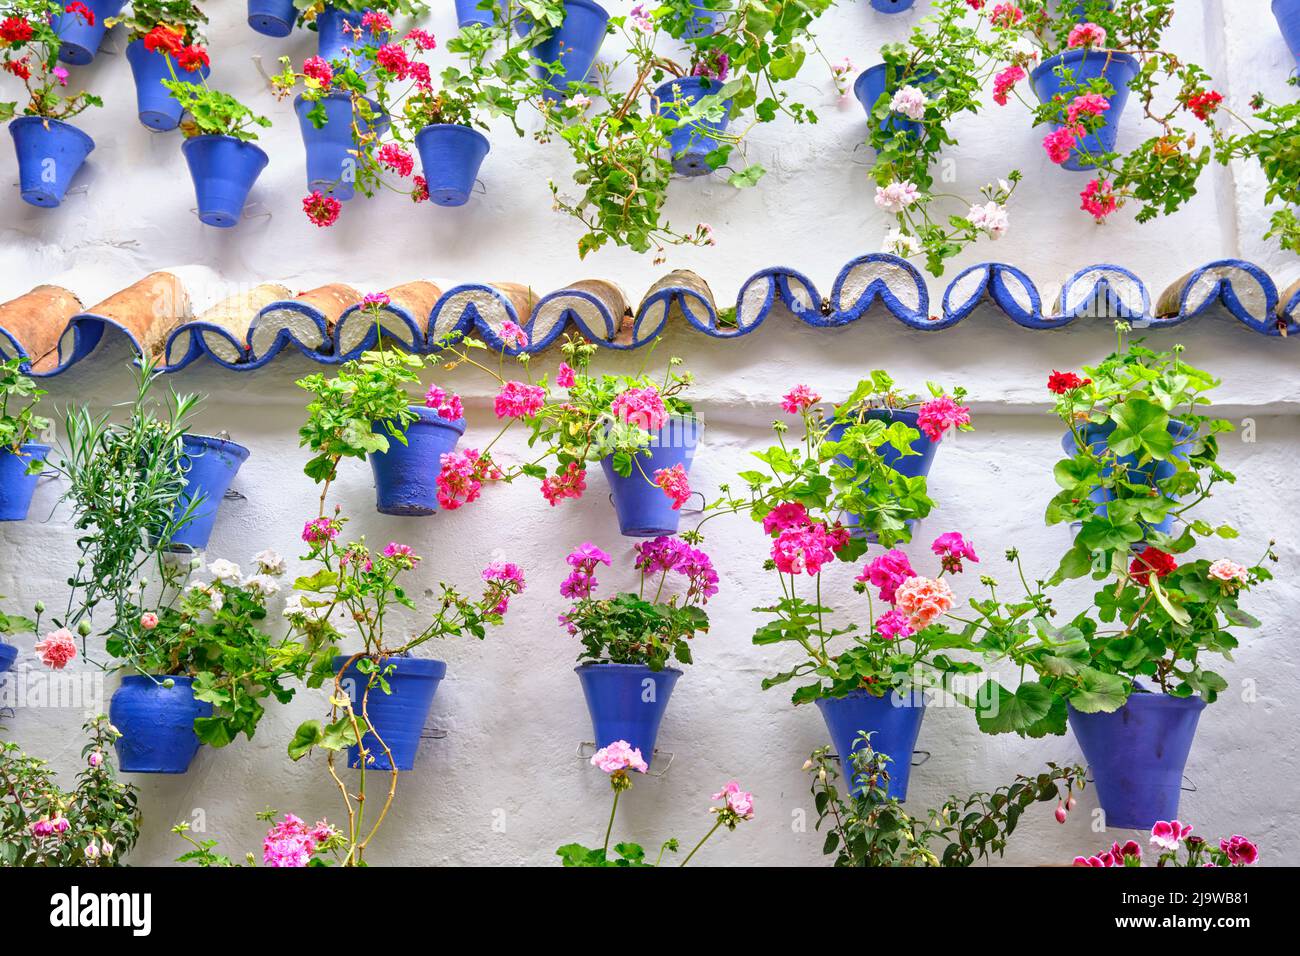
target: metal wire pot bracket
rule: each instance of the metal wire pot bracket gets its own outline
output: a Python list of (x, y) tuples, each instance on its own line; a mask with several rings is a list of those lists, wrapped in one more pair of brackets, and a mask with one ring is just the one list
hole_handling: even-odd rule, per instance
[[(1182, 780), (1186, 785), (1180, 787), (1181, 792), (1193, 793), (1198, 792), (1198, 788), (1187, 774), (1182, 774)], [(1085, 782), (1089, 784), (1095, 784), (1095, 780), (1091, 777), (1091, 768), (1089, 764), (1086, 769), (1085, 776)]]
[[(915, 750), (912, 754), (913, 759), (910, 766), (914, 767), (918, 767), (928, 762), (931, 756), (931, 752), (922, 750)], [(828, 756), (843, 764), (844, 762), (839, 754), (831, 752)], [(922, 758), (919, 760), (915, 759), (918, 755)]]
[[(693, 515), (698, 514), (702, 514), (707, 504), (707, 500), (702, 492), (696, 491), (691, 493), (691, 498), (699, 497), (701, 503), (701, 507), (697, 509), (682, 507), (678, 513), (685, 515), (689, 514)], [(613, 506), (614, 502), (612, 492), (608, 496), (609, 503)]]
[[(272, 212), (266, 205), (259, 201), (255, 202), (248, 202), (244, 207), (241, 214), (241, 221), (256, 219), (265, 219), (270, 220), (273, 216)], [(191, 214), (197, 219), (199, 214), (197, 206), (190, 209)]]
[[(666, 762), (660, 762), (644, 776), (653, 777), (661, 777), (667, 774), (675, 758), (675, 752), (665, 752), (656, 748), (653, 753), (653, 758), (666, 758)], [(594, 741), (581, 741), (577, 747), (576, 756), (587, 764), (598, 749)]]

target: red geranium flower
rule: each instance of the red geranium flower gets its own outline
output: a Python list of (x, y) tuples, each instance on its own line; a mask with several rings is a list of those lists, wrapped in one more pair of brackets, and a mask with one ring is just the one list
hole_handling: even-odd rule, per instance
[(179, 30), (161, 24), (154, 27), (144, 38), (144, 44), (146, 49), (151, 52), (158, 52), (175, 57), (179, 55), (182, 49), (185, 34), (183, 29)]
[(196, 44), (184, 47), (179, 52), (177, 59), (179, 66), (187, 72), (193, 73), (210, 66), (209, 57), (204, 47)]
[(95, 25), (95, 15), (86, 5), (78, 0), (73, 0), (73, 2), (67, 4), (64, 12), (73, 14), (81, 18), (87, 26), (91, 26)]
[(1152, 546), (1148, 546), (1130, 563), (1129, 575), (1149, 582), (1152, 573), (1161, 578), (1165, 577), (1178, 567), (1174, 556)]
[(20, 79), (25, 81), (31, 78), (31, 73), (28, 63), (28, 57), (26, 56), (4, 63), (4, 69)]
[(1049, 390), (1057, 394), (1064, 394), (1091, 383), (1091, 379), (1082, 379), (1076, 374), (1072, 372), (1061, 372), (1053, 370), (1049, 377), (1048, 386)]
[(31, 39), (34, 33), (32, 26), (25, 18), (14, 16), (10, 16), (0, 22), (0, 40), (10, 44), (21, 44)]
[(1223, 98), (1221, 94), (1212, 90), (1197, 93), (1189, 97), (1186, 102), (1187, 108), (1203, 121), (1208, 120), (1210, 115), (1217, 109)]

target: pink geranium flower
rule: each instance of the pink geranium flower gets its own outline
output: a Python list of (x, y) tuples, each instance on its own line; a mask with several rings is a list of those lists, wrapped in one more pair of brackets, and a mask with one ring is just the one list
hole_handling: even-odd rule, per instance
[(565, 498), (580, 499), (586, 489), (586, 470), (577, 461), (569, 463), (561, 474), (547, 476), (541, 483), (541, 493), (552, 507)]
[(669, 468), (656, 470), (653, 475), (653, 480), (656, 485), (661, 488), (671, 501), (671, 507), (674, 511), (679, 510), (691, 495), (688, 475), (682, 464), (678, 463)]
[(1042, 142), (1051, 162), (1061, 164), (1068, 160), (1076, 144), (1076, 134), (1074, 130), (1068, 127), (1063, 127), (1044, 137)]
[(970, 543), (966, 541), (960, 533), (950, 532), (938, 536), (932, 544), (932, 550), (940, 559), (941, 565), (946, 572), (953, 573), (960, 573), (963, 569), (963, 560), (968, 560), (978, 564), (979, 559)]
[(790, 528), (799, 528), (806, 527), (810, 522), (807, 510), (803, 504), (796, 502), (786, 502), (774, 506), (762, 520), (763, 531), (770, 536)]
[(1177, 850), (1182, 842), (1191, 834), (1193, 826), (1181, 824), (1177, 819), (1171, 821), (1159, 821), (1153, 826), (1150, 837), (1150, 842), (1169, 850)]
[(430, 386), (425, 397), (425, 406), (434, 410), (439, 417), (449, 421), (457, 421), (464, 418), (463, 402), (458, 395), (446, 391), (436, 384)]
[(994, 89), (993, 100), (1000, 105), (1007, 105), (1009, 94), (1016, 84), (1027, 75), (1023, 67), (1012, 64), (997, 74), (994, 79)]
[(721, 790), (713, 795), (712, 800), (723, 800), (726, 808), (741, 818), (747, 820), (752, 818), (754, 814), (754, 803), (752, 794), (741, 789), (737, 780), (729, 780)]
[(38, 642), (34, 645), (34, 650), (46, 666), (56, 670), (61, 670), (77, 656), (76, 642), (72, 633), (66, 628), (61, 628), (47, 634), (42, 641)]
[(558, 387), (567, 388), (572, 388), (576, 383), (576, 375), (575, 370), (566, 363), (561, 362), (556, 374), (556, 383)]
[(886, 640), (895, 640), (907, 637), (913, 634), (914, 630), (908, 617), (905, 613), (897, 609), (893, 609), (880, 616), (875, 623), (875, 631)]
[(611, 403), (611, 410), (617, 419), (634, 425), (646, 431), (653, 432), (660, 430), (667, 422), (667, 410), (657, 389), (652, 386), (644, 388), (630, 388), (616, 396)]
[(1070, 31), (1067, 42), (1068, 47), (1073, 48), (1100, 46), (1104, 46), (1107, 38), (1107, 31), (1102, 27), (1093, 23), (1081, 23), (1074, 26)]
[(533, 417), (544, 406), (546, 393), (543, 388), (516, 381), (509, 381), (504, 383), (494, 401), (494, 411), (498, 419)]
[(1242, 866), (1255, 864), (1258, 859), (1258, 850), (1257, 846), (1242, 836), (1234, 835), (1228, 839), (1220, 841), (1220, 848), (1234, 865)]
[(800, 384), (794, 387), (783, 397), (781, 403), (784, 410), (791, 415), (799, 414), (821, 400), (821, 396), (814, 392), (809, 386)]
[(867, 564), (855, 580), (868, 583), (879, 589), (879, 599), (893, 605), (897, 587), (908, 579), (914, 577), (915, 573), (906, 554), (898, 549), (891, 549)]
[(938, 442), (949, 428), (968, 426), (971, 420), (968, 407), (960, 406), (950, 396), (944, 395), (923, 404), (918, 411), (918, 427), (931, 441)]
[(625, 740), (618, 740), (596, 751), (590, 762), (604, 772), (611, 773), (632, 769), (644, 774), (649, 770), (639, 748), (634, 748)]
[(910, 578), (899, 585), (895, 593), (896, 608), (906, 614), (912, 626), (918, 630), (925, 628), (951, 609), (954, 603), (954, 596), (945, 579), (930, 579), (918, 576)]

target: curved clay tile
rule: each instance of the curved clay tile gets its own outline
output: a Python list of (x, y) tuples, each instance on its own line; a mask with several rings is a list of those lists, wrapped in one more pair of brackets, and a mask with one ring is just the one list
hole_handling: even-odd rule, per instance
[(271, 304), (292, 296), (288, 287), (272, 283), (264, 283), (241, 291), (222, 300), (199, 315), (194, 322), (177, 327), (166, 343), (166, 359), (169, 367), (175, 367), (198, 356), (193, 352), (200, 347), (225, 364), (233, 365), (246, 360), (246, 343), (252, 323), (259, 313)]
[(618, 347), (631, 348), (641, 345), (657, 336), (669, 321), (685, 321), (702, 330), (716, 327), (717, 305), (713, 294), (705, 279), (690, 270), (673, 270), (653, 284), (641, 302), (633, 322), (625, 321), (615, 342)]
[(166, 272), (154, 272), (81, 313), (78, 320), (103, 318), (109, 320), (128, 332), (147, 356), (158, 352), (174, 327), (190, 317), (190, 300), (184, 285), (176, 275)]
[(592, 340), (613, 341), (630, 311), (626, 294), (618, 285), (608, 280), (596, 279), (577, 281), (540, 299), (533, 310), (532, 316), (525, 326), (530, 339), (530, 350), (543, 350), (561, 334), (570, 321), (574, 322), (585, 337)]
[(52, 285), (39, 285), (24, 295), (0, 305), (0, 333), (6, 334), (14, 346), (15, 355), (19, 348), (27, 355), (33, 369), (40, 371), (57, 363), (56, 349), (70, 319), (81, 310), (81, 303), (74, 293), (64, 288)]
[(422, 280), (400, 284), (384, 291), (390, 302), (380, 307), (377, 319), (362, 311), (359, 304), (347, 309), (339, 320), (334, 330), (335, 355), (340, 358), (350, 358), (376, 345), (380, 332), (376, 328), (377, 323), (385, 336), (390, 336), (405, 348), (418, 352), (425, 347), (427, 319), (441, 296), (441, 291), (435, 284)]
[(361, 301), (363, 295), (354, 288), (342, 283), (332, 283), (268, 304), (254, 317), (247, 334), (246, 345), (253, 363), (260, 364), (273, 358), (290, 340), (305, 354), (320, 361), (325, 359), (331, 348), (331, 332), (344, 312)]

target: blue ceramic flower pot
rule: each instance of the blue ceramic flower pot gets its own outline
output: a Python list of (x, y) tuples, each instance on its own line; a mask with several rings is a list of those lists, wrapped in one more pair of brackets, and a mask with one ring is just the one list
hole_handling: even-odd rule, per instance
[(1081, 713), (1069, 707), (1069, 722), (1094, 778), (1107, 827), (1126, 829), (1149, 829), (1159, 820), (1172, 820), (1178, 817), (1182, 778), (1204, 702), (1200, 697), (1177, 698), (1157, 693), (1133, 693), (1124, 706), (1112, 713)]
[[(1088, 11), (1088, 4), (1085, 0), (1081, 0), (1081, 2), (1075, 3), (1071, 10), (1071, 15), (1074, 20), (1078, 22), (1089, 22)], [(1105, 4), (1105, 9), (1109, 10), (1113, 8), (1113, 0), (1108, 0)]]
[(254, 31), (267, 36), (281, 38), (289, 36), (293, 29), (298, 15), (292, 0), (248, 0), (247, 9), (247, 22)]
[(363, 10), (355, 13), (342, 11), (328, 4), (315, 18), (318, 34), (318, 55), (329, 62), (341, 61), (360, 62), (366, 58), (354, 56), (351, 50), (354, 46), (381, 45), (387, 42), (388, 34), (374, 36), (367, 34), (357, 40), (356, 32), (362, 28), (362, 19), (369, 10)]
[[(869, 120), (877, 101), (888, 92), (891, 96), (898, 89), (899, 84), (889, 76), (889, 64), (881, 63), (864, 71), (856, 78), (853, 88), (854, 96), (862, 106)], [(924, 135), (924, 125), (919, 122), (908, 120), (892, 114), (880, 123), (880, 130), (891, 131), (895, 134), (920, 138)], [(915, 78), (919, 82), (930, 82), (936, 78), (934, 73)]]
[(1272, 0), (1272, 11), (1277, 21), (1281, 32), (1296, 60), (1298, 70), (1300, 67), (1300, 0)]
[(116, 16), (125, 4), (125, 0), (82, 0), (93, 14), (93, 24), (88, 24), (81, 14), (65, 12), (54, 18), (52, 25), (61, 42), (58, 59), (74, 65), (87, 65), (95, 58), (107, 28), (104, 20)]
[[(338, 92), (327, 94), (318, 101), (325, 114), (325, 122), (318, 129), (310, 117), (319, 104), (300, 95), (294, 100), (306, 153), (308, 191), (319, 191), (345, 201), (353, 198), (357, 164), (356, 145), (353, 134), (354, 110), (351, 94)], [(368, 121), (359, 118), (357, 124), (361, 131), (382, 135), (389, 125), (389, 117), (380, 111), (378, 104), (371, 101), (375, 119)]]
[(870, 741), (872, 750), (891, 758), (885, 767), (890, 776), (887, 794), (901, 801), (906, 800), (912, 759), (925, 709), (923, 696), (919, 694), (897, 695), (891, 692), (879, 698), (862, 691), (854, 691), (841, 698), (819, 698), (815, 701), (826, 723), (833, 744), (840, 757), (845, 780), (854, 794), (859, 794), (864, 788), (855, 777), (851, 755), (865, 747), (860, 738), (864, 732), (871, 734)]
[[(122, 734), (115, 744), (120, 770), (124, 772), (178, 774), (186, 772), (201, 745), (193, 726), (196, 718), (212, 716), (212, 705), (195, 699), (191, 677), (152, 677), (135, 675), (125, 677), (110, 701), (110, 721)], [(162, 681), (173, 681), (173, 687), (164, 687)]]
[(88, 134), (63, 121), (25, 115), (9, 123), (9, 130), (14, 140), (18, 160), (21, 198), (30, 204), (48, 208), (57, 207), (61, 202), (73, 178), (96, 145)]
[[(939, 445), (918, 429), (919, 413), (906, 410), (874, 409), (864, 414), (865, 419), (886, 422), (900, 421), (918, 432), (918, 436), (909, 446), (914, 455), (902, 455), (890, 444), (880, 445), (878, 450), (886, 465), (907, 478), (928, 477)], [(841, 440), (848, 423), (840, 423), (830, 427), (827, 432), (826, 440), (835, 441)], [(859, 517), (853, 514), (845, 514), (844, 519), (846, 526), (856, 530), (859, 525)], [(845, 455), (837, 455), (836, 460), (845, 466), (852, 466), (854, 460)]]
[(699, 0), (693, 4), (693, 16), (683, 35), (687, 38), (698, 38), (711, 35), (719, 29), (725, 21), (727, 14), (722, 10), (711, 10), (704, 3)]
[(421, 159), (422, 172), (427, 182), (430, 201), (443, 206), (461, 206), (467, 202), (477, 179), (482, 163), (490, 148), (487, 138), (477, 130), (457, 124), (435, 124), (424, 127), (416, 134), (415, 143)]
[[(1139, 62), (1130, 55), (1113, 51), (1073, 49), (1044, 60), (1030, 75), (1030, 83), (1041, 103), (1048, 103), (1061, 94), (1068, 100), (1074, 98), (1070, 95), (1081, 88), (1086, 93), (1089, 81), (1104, 77), (1115, 90), (1108, 98), (1110, 106), (1104, 115), (1105, 122), (1096, 132), (1087, 134), (1071, 151), (1070, 157), (1062, 164), (1063, 168), (1076, 171), (1093, 169), (1084, 163), (1084, 156), (1111, 152), (1115, 147), (1120, 121), (1129, 93), (1129, 83), (1138, 75)], [(1058, 130), (1065, 124), (1053, 121), (1052, 130)]]
[(584, 664), (574, 668), (580, 680), (593, 726), (594, 741), (598, 749), (619, 740), (625, 740), (633, 747), (639, 749), (647, 765), (651, 765), (658, 732), (673, 689), (682, 672), (676, 668), (666, 667), (657, 672), (644, 665), (603, 662)]
[(44, 461), (50, 450), (50, 446), (29, 442), (22, 445), (20, 454), (15, 454), (7, 448), (0, 450), (0, 521), (21, 521), (26, 519), (40, 473), (28, 474), (28, 467), (34, 461)]
[(676, 534), (679, 526), (680, 511), (673, 509), (671, 501), (662, 489), (653, 483), (654, 472), (680, 464), (689, 472), (702, 426), (698, 419), (674, 416), (663, 429), (652, 435), (648, 454), (636, 454), (631, 474), (626, 478), (614, 471), (612, 454), (602, 459), (602, 467), (610, 486), (613, 501), (622, 535), (632, 537), (653, 537)]
[[(1118, 461), (1126, 468), (1131, 482), (1150, 482), (1164, 480), (1174, 475), (1178, 468), (1173, 462), (1151, 460), (1140, 466), (1136, 455), (1121, 456)], [(1080, 430), (1096, 456), (1105, 455), (1109, 437), (1115, 427), (1113, 422), (1086, 425)], [(1175, 442), (1173, 456), (1180, 460), (1185, 460), (1189, 454), (1192, 431), (1186, 423), (1173, 419), (1167, 428)], [(1102, 488), (1094, 491), (1090, 497), (1098, 506), (1094, 512), (1100, 516), (1106, 513), (1106, 504), (1115, 497), (1109, 490)], [(1077, 444), (1072, 433), (1068, 432), (1062, 437), (1061, 446), (1066, 455), (1073, 456), (1077, 451)], [(1171, 516), (1158, 523), (1147, 526), (1148, 530), (1169, 534), (1173, 531), (1173, 518)], [(1113, 465), (1108, 464), (1102, 467), (1103, 477), (1109, 477), (1114, 471)]]
[(883, 13), (890, 14), (900, 13), (905, 11), (911, 9), (914, 4), (915, 0), (870, 0), (872, 7), (876, 10)]
[(182, 466), (186, 474), (186, 491), (178, 501), (176, 508), (178, 514), (195, 498), (201, 498), (190, 521), (173, 536), (171, 543), (186, 546), (194, 550), (202, 550), (207, 547), (221, 503), (241, 465), (250, 455), (249, 449), (232, 441), (202, 435), (184, 435), (183, 442), (185, 455), (182, 459)]
[(269, 160), (267, 154), (257, 146), (230, 136), (216, 135), (203, 135), (184, 140), (182, 147), (195, 186), (199, 220), (207, 225), (223, 228), (234, 227), (240, 220), (251, 188)]
[[(371, 758), (365, 765), (366, 770), (392, 771), (394, 762), (398, 771), (409, 771), (413, 769), (419, 743), (439, 684), (446, 674), (446, 663), (438, 660), (409, 657), (390, 657), (379, 662), (382, 669), (393, 668), (385, 677), (392, 692), (386, 695), (378, 683), (367, 691), (370, 676), (357, 670), (355, 664), (342, 673), (343, 688), (349, 695), (355, 713), (360, 717), (364, 700), (365, 713), (374, 732), (365, 732), (362, 742)], [(360, 747), (349, 747), (349, 766), (353, 769), (362, 769)], [(351, 656), (341, 655), (334, 658), (334, 669), (337, 674), (347, 663)]]
[[(151, 129), (162, 131), (172, 130), (178, 127), (184, 108), (163, 85), (163, 81), (172, 79), (172, 70), (168, 64), (169, 57), (165, 53), (148, 51), (142, 38), (128, 44), (126, 55), (132, 71), (136, 87), (138, 116), (141, 123)], [(181, 81), (194, 84), (207, 77), (210, 71), (208, 67), (204, 67), (193, 73), (175, 67), (175, 78)]]
[[(377, 511), (384, 514), (411, 516), (435, 514), (439, 510), (436, 479), (440, 472), (442, 455), (453, 451), (466, 426), (465, 420), (449, 421), (439, 416), (434, 409), (412, 405), (410, 410), (420, 416), (406, 428), (406, 446), (390, 436), (388, 452), (370, 454), (369, 459), (375, 480)], [(380, 424), (376, 423), (373, 430), (387, 434)]]
[[(701, 120), (680, 126), (669, 135), (673, 169), (684, 176), (706, 175), (714, 171), (705, 158), (719, 146), (716, 135), (726, 130), (727, 121), (725, 117), (719, 122)], [(721, 90), (723, 84), (716, 80), (695, 76), (676, 78), (661, 85), (654, 93), (661, 113), (676, 122), (679, 112), (673, 104), (681, 102), (690, 105)], [(731, 100), (724, 100), (723, 105), (729, 113), (731, 106)]]
[[(480, 0), (455, 0), (458, 26), (463, 28), (472, 24), (491, 26), (496, 22), (491, 9), (479, 9)], [(503, 22), (506, 14), (507, 0), (499, 0), (498, 4)]]
[[(565, 20), (547, 39), (533, 48), (533, 57), (545, 63), (559, 62), (563, 68), (563, 74), (542, 73), (562, 92), (569, 83), (585, 79), (594, 62), (605, 37), (610, 13), (592, 0), (564, 0)], [(522, 21), (518, 28), (526, 32), (528, 25)], [(547, 93), (548, 97), (554, 98), (555, 94)]]
[(1, 640), (0, 641), (0, 674), (2, 674), (10, 669), (18, 654), (18, 648)]

